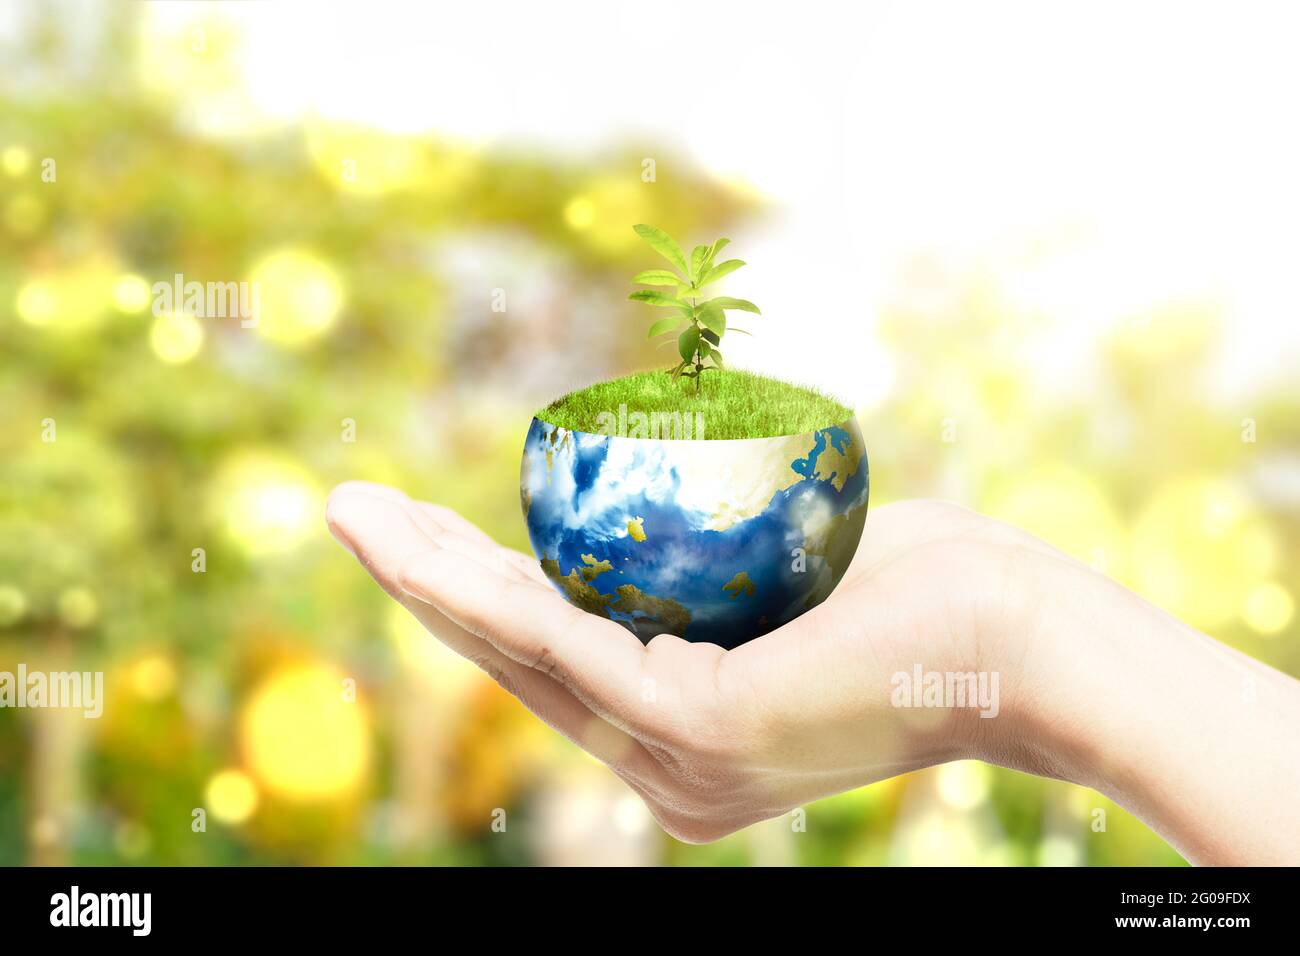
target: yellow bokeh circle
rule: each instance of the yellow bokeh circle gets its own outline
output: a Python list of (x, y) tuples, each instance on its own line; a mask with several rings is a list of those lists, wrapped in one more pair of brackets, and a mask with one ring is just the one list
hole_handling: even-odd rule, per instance
[(170, 658), (162, 654), (152, 654), (138, 660), (130, 667), (129, 678), (131, 687), (137, 696), (150, 701), (158, 701), (170, 695), (175, 688), (176, 680), (175, 668)]
[(1290, 625), (1295, 613), (1295, 602), (1290, 593), (1281, 585), (1275, 582), (1269, 581), (1256, 586), (1247, 594), (1242, 607), (1242, 617), (1246, 624), (1258, 633), (1271, 636), (1282, 632)]
[(40, 327), (47, 325), (55, 318), (58, 307), (58, 300), (56, 290), (50, 282), (43, 280), (35, 280), (24, 285), (20, 288), (15, 301), (15, 309), (20, 319), (31, 326)]
[(312, 474), (294, 460), (276, 452), (248, 450), (233, 455), (221, 465), (210, 489), (210, 507), (214, 518), (228, 535), (248, 554), (254, 557), (288, 553), (322, 528), (323, 495)]
[(114, 305), (123, 312), (134, 313), (142, 312), (150, 303), (152, 295), (151, 287), (147, 280), (137, 274), (123, 274), (116, 279), (113, 288), (113, 297)]
[(0, 584), (0, 627), (7, 627), (21, 620), (27, 612), (28, 602), (25, 593), (15, 586), (8, 584)]
[(208, 782), (205, 795), (207, 809), (219, 821), (233, 826), (246, 822), (257, 809), (259, 798), (256, 786), (248, 775), (239, 770), (227, 769), (217, 773)]
[(957, 810), (970, 810), (986, 801), (990, 793), (992, 776), (987, 765), (976, 761), (954, 761), (941, 766), (935, 771), (937, 791), (944, 803)]
[(272, 676), (255, 692), (242, 717), (241, 736), (249, 767), (267, 789), (287, 799), (299, 801), (320, 801), (347, 796), (359, 787), (369, 767), (370, 751), (367, 723), (360, 704), (348, 698), (342, 673), (321, 663), (293, 667)]
[(651, 218), (652, 210), (645, 185), (636, 177), (607, 175), (596, 178), (566, 203), (562, 214), (569, 228), (580, 234), (587, 245), (603, 254), (614, 255), (626, 252), (640, 245), (641, 241), (632, 228), (632, 224)]
[(335, 269), (321, 257), (302, 249), (282, 249), (268, 255), (254, 266), (250, 277), (258, 301), (256, 327), (261, 334), (279, 344), (291, 347), (302, 346), (326, 333), (334, 324), (343, 305), (344, 293), (342, 282)]
[(0, 154), (0, 166), (6, 174), (12, 177), (21, 176), (27, 169), (31, 160), (31, 155), (25, 147), (18, 145), (12, 145), (5, 148)]
[(60, 620), (69, 627), (75, 629), (86, 629), (96, 622), (99, 616), (99, 603), (94, 594), (84, 587), (72, 587), (60, 593), (57, 600), (57, 611)]
[(589, 227), (595, 221), (596, 211), (594, 202), (589, 196), (581, 195), (572, 198), (566, 205), (564, 209), (564, 217), (567, 224), (576, 231), (582, 231)]
[(21, 284), (14, 300), (15, 310), (21, 320), (28, 325), (64, 333), (78, 333), (97, 325), (114, 301), (114, 289), (119, 273), (110, 257), (100, 254), (93, 254), (63, 268), (33, 276)]
[(172, 312), (156, 317), (150, 329), (150, 345), (157, 357), (167, 364), (181, 364), (192, 360), (201, 350), (205, 335), (201, 322), (187, 312)]

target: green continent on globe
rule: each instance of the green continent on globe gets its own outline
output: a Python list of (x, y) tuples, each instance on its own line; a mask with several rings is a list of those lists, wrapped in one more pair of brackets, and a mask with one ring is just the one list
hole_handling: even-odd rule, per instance
[(615, 594), (602, 594), (589, 582), (600, 574), (613, 569), (611, 563), (606, 560), (597, 562), (594, 555), (583, 554), (582, 558), (586, 566), (581, 568), (576, 567), (564, 576), (557, 560), (544, 555), (540, 562), (544, 574), (562, 589), (567, 599), (574, 605), (587, 612), (612, 619), (612, 612), (635, 617), (639, 611), (642, 618), (653, 621), (660, 631), (681, 636), (691, 621), (690, 611), (675, 600), (647, 594), (631, 583), (618, 586)]
[(613, 599), (613, 595), (602, 594), (584, 579), (580, 569), (575, 568), (567, 575), (562, 574), (557, 560), (544, 556), (540, 563), (545, 575), (561, 588), (570, 603), (588, 612), (609, 617), (606, 605)]
[(691, 613), (682, 604), (670, 598), (662, 598), (647, 594), (632, 584), (624, 584), (617, 587), (618, 601), (611, 605), (612, 610), (626, 614), (633, 614), (638, 611), (656, 622), (662, 631), (680, 636), (684, 633), (691, 620)]
[(582, 577), (585, 581), (590, 582), (601, 574), (613, 569), (612, 563), (607, 560), (597, 560), (593, 554), (582, 554), (581, 557), (586, 567), (579, 569)]
[(722, 586), (722, 590), (732, 592), (731, 596), (733, 600), (744, 594), (751, 597), (755, 594), (755, 586), (746, 571), (739, 571), (732, 579)]

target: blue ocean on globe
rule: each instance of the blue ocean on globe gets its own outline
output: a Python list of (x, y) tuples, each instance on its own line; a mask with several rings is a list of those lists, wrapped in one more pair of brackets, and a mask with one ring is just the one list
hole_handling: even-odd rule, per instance
[(622, 437), (568, 430), (534, 418), (525, 443), (521, 471), (521, 497), (532, 547), (550, 581), (575, 606), (623, 624), (644, 642), (664, 632), (730, 649), (787, 623), (826, 599), (845, 573), (861, 537), (867, 509), (869, 477), (865, 448), (856, 420), (801, 435), (757, 439), (681, 441)]

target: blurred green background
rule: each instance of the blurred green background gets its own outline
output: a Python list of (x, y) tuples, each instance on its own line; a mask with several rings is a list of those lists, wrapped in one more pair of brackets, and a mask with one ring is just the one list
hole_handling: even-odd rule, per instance
[[(568, 388), (656, 362), (641, 346), (642, 315), (624, 301), (628, 275), (649, 265), (629, 224), (652, 221), (689, 240), (756, 229), (770, 210), (761, 192), (708, 172), (673, 141), (629, 141), (576, 156), (310, 117), (212, 132), (241, 93), (238, 32), (206, 8), (160, 26), (147, 5), (98, 6), (92, 29), (58, 5), (18, 5), (5, 34), (0, 109), (0, 669), (103, 670), (107, 700), (101, 720), (53, 710), (0, 709), (0, 864), (532, 863), (801, 864), (1178, 864), (1179, 857), (1139, 822), (1096, 793), (973, 763), (955, 763), (809, 805), (805, 829), (779, 819), (704, 847), (683, 846), (660, 833), (633, 794), (409, 621), (327, 535), (321, 509), (330, 485), (353, 477), (382, 481), (457, 508), (502, 540), (527, 551), (517, 492), (519, 448), (533, 409)], [(976, 260), (920, 248), (893, 274), (873, 316), (876, 348), (892, 370), (888, 388), (859, 412), (872, 459), (873, 505), (918, 494), (953, 497), (1029, 528), (1224, 641), (1291, 673), (1300, 672), (1295, 596), (1300, 590), (1300, 404), (1294, 381), (1228, 402), (1216, 391), (1213, 360), (1235, 333), (1227, 312), (1214, 298), (1170, 295), (1087, 333), (1098, 369), (1081, 394), (1033, 386), (1040, 354), (1025, 345), (1056, 319), (1025, 304), (1008, 275), (1064, 254), (1079, 237), (1066, 229), (1033, 235), (1001, 257)], [(153, 283), (186, 280), (258, 283), (260, 321), (153, 311)], [(675, 171), (647, 183), (642, 158)], [(807, 349), (835, 349), (835, 342), (809, 336)]]

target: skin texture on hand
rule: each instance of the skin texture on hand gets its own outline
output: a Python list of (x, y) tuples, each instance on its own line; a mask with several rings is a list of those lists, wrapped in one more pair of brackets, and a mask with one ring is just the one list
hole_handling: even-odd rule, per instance
[[(330, 530), (386, 590), (450, 648), (478, 665), (548, 724), (598, 758), (640, 795), (665, 831), (687, 842), (706, 842), (827, 795), (949, 760), (972, 758), (1096, 787), (1136, 813), (1195, 863), (1300, 863), (1300, 742), (1300, 683), (1192, 631), (1130, 593), (1028, 534), (950, 503), (905, 501), (871, 511), (854, 562), (830, 599), (788, 625), (731, 651), (662, 634), (644, 645), (621, 625), (573, 608), (554, 590), (533, 558), (503, 547), (453, 510), (415, 501), (391, 488), (352, 481), (334, 490), (326, 512)], [(981, 718), (979, 707), (897, 707), (897, 675), (921, 673), (997, 675), (997, 714)]]

